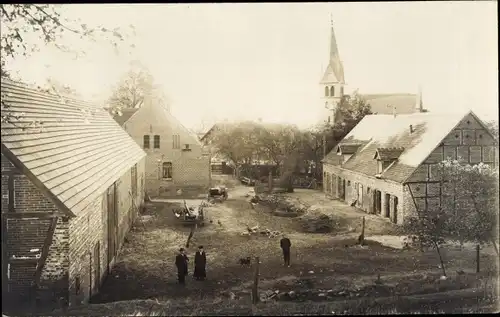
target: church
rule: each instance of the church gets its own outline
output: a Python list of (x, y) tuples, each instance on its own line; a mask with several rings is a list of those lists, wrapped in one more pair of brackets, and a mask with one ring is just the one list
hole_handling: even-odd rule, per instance
[[(344, 89), (345, 83), (343, 63), (340, 59), (339, 51), (337, 45), (333, 25), (331, 21), (330, 55), (328, 64), (320, 83), (322, 89), (324, 110), (320, 113), (320, 122), (324, 122), (333, 124), (335, 111), (344, 95)], [(373, 114), (409, 114), (413, 113), (428, 112), (423, 107), (421, 90), (420, 92), (420, 88), (417, 94), (405, 93), (361, 94), (361, 96), (370, 106)]]

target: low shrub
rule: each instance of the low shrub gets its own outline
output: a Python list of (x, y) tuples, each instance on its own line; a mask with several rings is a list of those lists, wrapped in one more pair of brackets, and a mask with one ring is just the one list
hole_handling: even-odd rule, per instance
[(329, 216), (323, 213), (319, 212), (313, 212), (303, 215), (300, 219), (300, 223), (301, 227), (305, 232), (312, 233), (327, 233), (332, 231), (334, 227), (334, 223), (333, 219)]

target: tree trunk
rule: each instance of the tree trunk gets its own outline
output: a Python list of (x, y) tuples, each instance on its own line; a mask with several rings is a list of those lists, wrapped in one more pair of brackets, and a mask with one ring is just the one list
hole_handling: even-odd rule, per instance
[(443, 276), (446, 276), (445, 266), (443, 261), (439, 246), (437, 245), (439, 244), (435, 243), (434, 244), (436, 248), (437, 253), (438, 253), (441, 265), (441, 267), (443, 272)]
[(254, 274), (254, 278), (252, 292), (252, 302), (253, 304), (257, 304), (259, 301), (258, 290), (259, 272), (259, 268), (260, 258), (256, 256), (254, 262), (255, 260), (254, 267), (255, 265)]

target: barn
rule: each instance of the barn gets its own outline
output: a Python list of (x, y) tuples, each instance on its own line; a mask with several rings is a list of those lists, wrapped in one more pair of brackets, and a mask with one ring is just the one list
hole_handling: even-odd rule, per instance
[(422, 113), (395, 115), (366, 115), (323, 160), (323, 181), (325, 193), (334, 198), (342, 200), (362, 210), (388, 218), (394, 223), (402, 224), (406, 215), (414, 211), (422, 211), (439, 206), (441, 200), (446, 193), (440, 180), (438, 164), (448, 158), (470, 164), (483, 163), (498, 167), (498, 142), (480, 119), (473, 112), (448, 114)]
[(70, 97), (48, 92), (2, 78), (1, 86), (2, 116), (1, 140), (2, 200), (2, 291), (4, 302), (21, 304), (27, 302), (46, 306), (53, 302), (63, 306), (85, 302), (98, 291), (103, 279), (112, 267), (124, 239), (144, 201), (145, 153), (113, 119), (104, 109)]

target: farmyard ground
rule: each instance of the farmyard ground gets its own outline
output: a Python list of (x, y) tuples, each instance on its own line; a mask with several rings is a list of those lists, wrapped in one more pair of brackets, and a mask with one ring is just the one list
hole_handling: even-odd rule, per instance
[[(188, 279), (186, 287), (177, 286), (174, 259), (177, 248), (184, 246), (190, 229), (176, 225), (171, 209), (178, 204), (174, 202), (158, 202), (151, 204), (128, 236), (115, 268), (102, 287), (100, 293), (92, 302), (103, 303), (152, 299), (154, 304), (163, 305), (164, 313), (173, 314), (167, 307), (183, 307), (184, 314), (205, 309), (234, 308), (233, 313), (251, 311), (250, 298), (253, 270), (238, 263), (240, 257), (259, 256), (261, 260), (259, 288), (260, 292), (295, 292), (293, 298), (281, 296), (283, 301), (260, 304), (260, 313), (274, 308), (276, 314), (283, 310), (282, 306), (307, 301), (325, 313), (334, 305), (352, 302), (344, 307), (338, 313), (364, 309), (361, 313), (371, 310), (375, 300), (401, 298), (396, 303), (405, 303), (404, 309), (421, 310), (421, 303), (414, 307), (400, 296), (436, 293), (463, 289), (497, 291), (497, 270), (496, 257), (488, 250), (482, 251), (482, 272), (476, 275), (474, 249), (449, 246), (443, 250), (448, 276), (447, 280), (439, 280), (441, 273), (438, 256), (434, 250), (422, 252), (393, 248), (369, 241), (366, 247), (355, 246), (355, 241), (360, 231), (362, 216), (366, 217), (366, 239), (385, 240), (398, 232), (398, 228), (385, 219), (360, 212), (339, 202), (325, 199), (323, 194), (310, 190), (299, 190), (292, 195), (308, 203), (324, 206), (328, 203), (328, 210), (341, 221), (342, 225), (329, 234), (302, 233), (297, 219), (272, 216), (265, 207), (256, 206), (253, 210), (245, 197), (249, 187), (238, 186), (230, 190), (230, 198), (223, 203), (207, 208), (207, 218), (213, 221), (196, 231), (188, 252), (191, 258), (199, 244), (203, 244), (207, 252), (207, 281), (199, 282)], [(292, 268), (283, 267), (279, 246), (279, 239), (259, 235), (247, 237), (241, 235), (247, 226), (286, 232), (292, 242)], [(466, 296), (460, 293), (450, 300), (448, 305), (429, 306), (430, 310), (439, 308), (443, 311), (456, 311), (460, 308), (481, 310), (484, 305), (473, 298), (472, 303), (465, 301)], [(385, 310), (403, 310), (399, 305)], [(349, 227), (354, 228), (356, 232), (349, 232)], [(188, 201), (189, 205), (199, 201)], [(462, 269), (466, 274), (458, 274)]]

